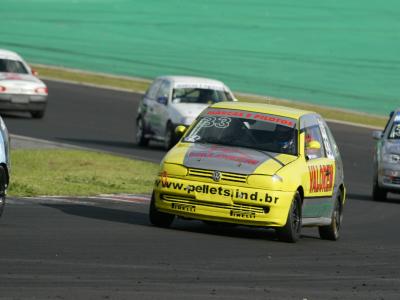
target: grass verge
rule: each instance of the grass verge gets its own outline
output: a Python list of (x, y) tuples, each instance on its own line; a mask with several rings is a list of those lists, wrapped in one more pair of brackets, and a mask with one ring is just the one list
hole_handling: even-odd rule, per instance
[(158, 170), (158, 164), (134, 160), (97, 152), (76, 150), (52, 149), (29, 150), (23, 149), (16, 149), (11, 152), (12, 168), (11, 181), (8, 192), (9, 196), (38, 196), (43, 195), (84, 196), (114, 193), (130, 193), (137, 194), (150, 193)]
[[(135, 92), (145, 92), (151, 81), (144, 79), (95, 73), (78, 70), (60, 68), (40, 65), (33, 65), (34, 69), (38, 71), (40, 75), (46, 78), (58, 79), (70, 81), (83, 84), (90, 84), (113, 88), (122, 89)], [(329, 119), (377, 127), (384, 127), (387, 117), (355, 112), (349, 110), (339, 109), (300, 102), (262, 96), (235, 93), (239, 101), (261, 102), (279, 105), (291, 106), (296, 108), (314, 111), (320, 113), (324, 118)]]

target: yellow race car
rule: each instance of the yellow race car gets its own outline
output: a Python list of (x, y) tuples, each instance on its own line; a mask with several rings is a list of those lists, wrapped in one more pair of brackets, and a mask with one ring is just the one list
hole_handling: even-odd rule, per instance
[(295, 242), (300, 238), (302, 226), (317, 226), (321, 239), (338, 240), (346, 191), (344, 183), (342, 160), (335, 141), (325, 121), (316, 113), (273, 105), (237, 102), (216, 103), (204, 110), (188, 130), (182, 126), (178, 126), (175, 131), (181, 138), (179, 143), (167, 153), (162, 162), (155, 184), (151, 201), (149, 216), (152, 224), (163, 227), (169, 227), (176, 216), (190, 219), (274, 228), (280, 241)]

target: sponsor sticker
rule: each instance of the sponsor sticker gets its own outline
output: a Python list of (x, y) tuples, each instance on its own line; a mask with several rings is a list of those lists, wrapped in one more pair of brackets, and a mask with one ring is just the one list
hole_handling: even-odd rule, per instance
[(231, 210), (230, 212), (230, 216), (237, 218), (246, 219), (252, 219), (256, 218), (256, 214), (253, 212), (244, 211), (236, 210)]
[(220, 91), (224, 91), (225, 90), (222, 86), (214, 85), (199, 83), (177, 83), (176, 85), (175, 83), (175, 88), (188, 88), (193, 89), (197, 88), (202, 89), (208, 89)]
[(171, 206), (172, 209), (188, 212), (194, 212), (196, 211), (196, 207), (193, 205), (184, 204), (176, 203), (172, 203)]
[(332, 191), (333, 187), (334, 175), (334, 170), (333, 165), (321, 165), (317, 166), (309, 166), (310, 182), (310, 193), (327, 192)]
[(277, 116), (259, 113), (251, 113), (239, 111), (227, 110), (214, 110), (212, 109), (207, 111), (207, 115), (214, 116), (218, 116), (235, 117), (244, 118), (252, 120), (258, 120), (273, 123), (290, 127), (294, 127), (296, 124), (294, 120), (292, 119), (284, 118)]
[(210, 158), (226, 160), (238, 162), (245, 164), (256, 165), (260, 163), (260, 161), (254, 158), (246, 152), (241, 151), (237, 149), (226, 147), (214, 145), (214, 146), (207, 148), (204, 150), (196, 150), (188, 152), (188, 158)]

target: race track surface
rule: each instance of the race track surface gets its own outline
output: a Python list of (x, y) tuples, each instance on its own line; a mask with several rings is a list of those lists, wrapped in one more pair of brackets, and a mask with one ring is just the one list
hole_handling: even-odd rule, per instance
[[(375, 202), (370, 198), (373, 142), (370, 129), (335, 124), (330, 124), (343, 155), (348, 193), (341, 239), (336, 242), (320, 240), (316, 229), (305, 229), (299, 244), (277, 242), (274, 231), (241, 227), (214, 227), (195, 221), (177, 220), (171, 229), (160, 229), (150, 225), (147, 216), (148, 205), (146, 201), (127, 203), (97, 199), (10, 199), (0, 225), (0, 299), (239, 299), (398, 299), (400, 294), (400, 239), (398, 233), (400, 200), (392, 195), (387, 202)], [(149, 149), (137, 148), (133, 142), (135, 129), (134, 120), (139, 95), (52, 82), (48, 82), (51, 96), (47, 114), (43, 120), (33, 120), (22, 114), (9, 115), (4, 118), (11, 133), (64, 142), (111, 151), (159, 162), (165, 152), (158, 146), (153, 144)]]

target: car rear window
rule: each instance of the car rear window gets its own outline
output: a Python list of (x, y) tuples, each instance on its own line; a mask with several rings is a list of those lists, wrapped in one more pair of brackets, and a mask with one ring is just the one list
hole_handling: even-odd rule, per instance
[(0, 59), (0, 72), (14, 73), (23, 74), (27, 74), (29, 73), (22, 62), (14, 60), (6, 59)]

